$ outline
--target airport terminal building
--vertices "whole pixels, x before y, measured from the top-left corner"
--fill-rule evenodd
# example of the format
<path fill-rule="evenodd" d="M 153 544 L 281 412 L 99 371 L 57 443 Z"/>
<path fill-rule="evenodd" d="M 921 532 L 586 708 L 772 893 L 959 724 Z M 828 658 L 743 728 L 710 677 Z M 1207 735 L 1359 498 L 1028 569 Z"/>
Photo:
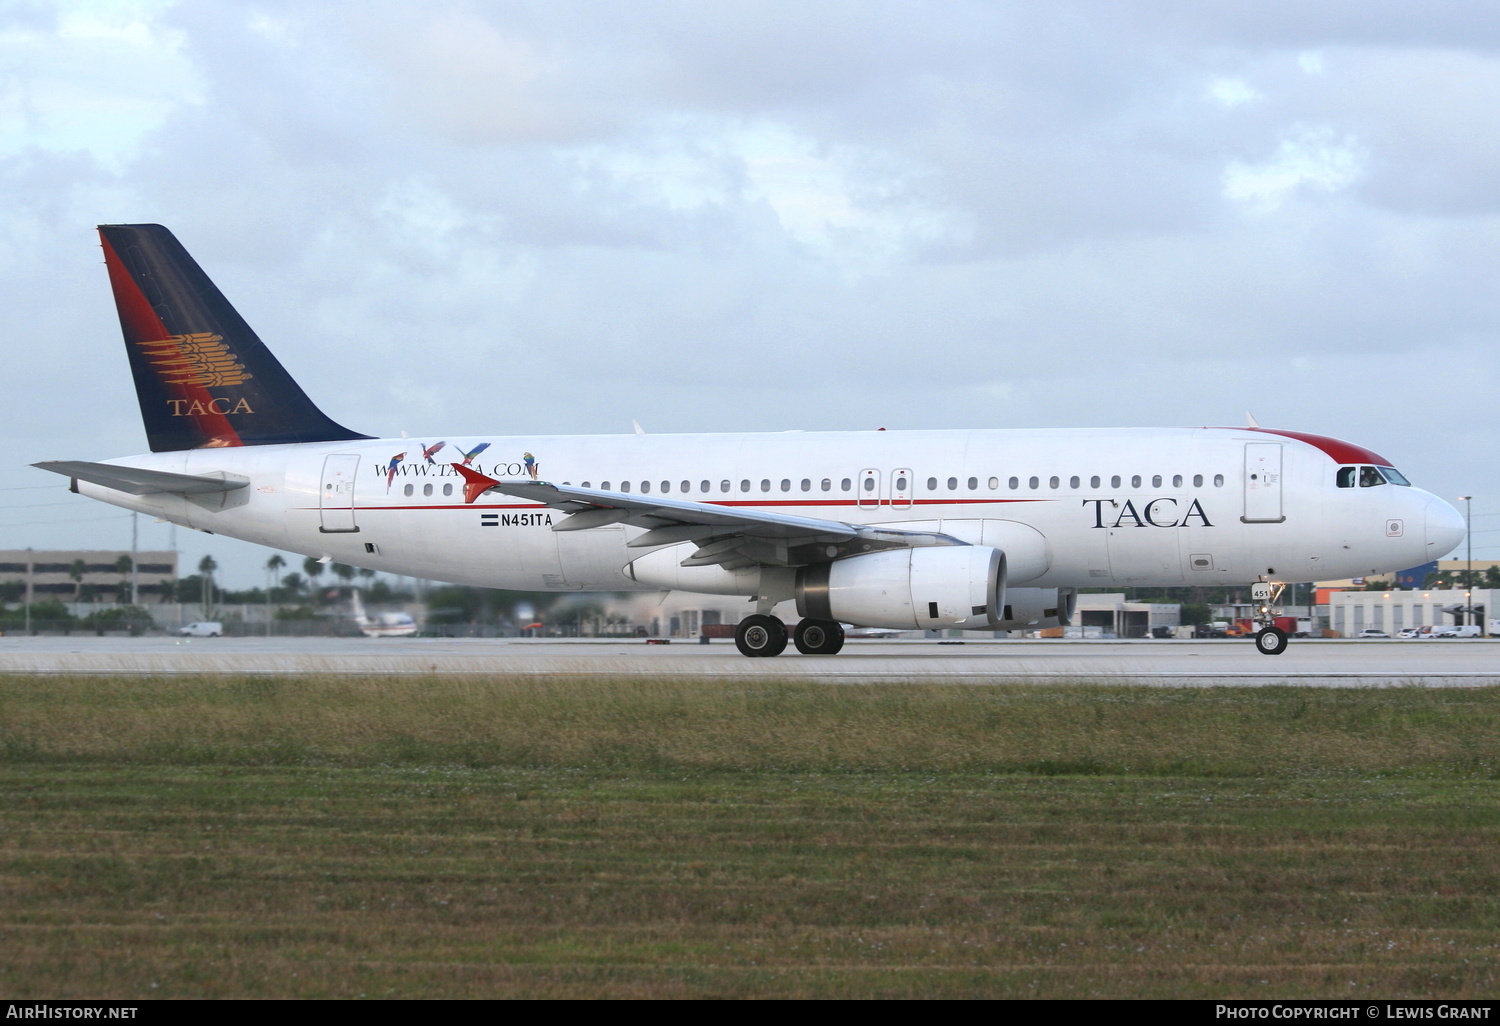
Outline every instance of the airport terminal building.
<path fill-rule="evenodd" d="M 132 554 L 127 550 L 0 550 L 0 588 L 15 595 L 10 601 L 36 602 L 51 599 L 67 602 L 94 601 L 130 602 L 132 576 L 127 566 Z M 168 601 L 177 579 L 177 551 L 152 551 L 136 552 L 135 581 L 142 603 Z"/>

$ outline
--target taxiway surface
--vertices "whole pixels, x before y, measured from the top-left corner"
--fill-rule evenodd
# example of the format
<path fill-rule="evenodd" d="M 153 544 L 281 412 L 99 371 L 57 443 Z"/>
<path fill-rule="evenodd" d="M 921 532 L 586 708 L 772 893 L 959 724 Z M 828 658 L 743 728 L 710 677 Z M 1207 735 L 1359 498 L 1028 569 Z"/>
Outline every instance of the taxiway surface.
<path fill-rule="evenodd" d="M 848 683 L 892 681 L 971 683 L 1082 681 L 1156 685 L 1481 686 L 1500 684 L 1500 640 L 1376 641 L 1295 640 L 1282 656 L 1262 656 L 1246 641 L 1022 641 L 852 640 L 838 656 L 800 656 L 792 649 L 775 659 L 748 659 L 738 655 L 733 642 L 650 644 L 640 641 L 539 639 L 171 638 L 0 637 L 0 673 L 95 674 L 249 673 L 254 674 L 465 674 L 738 678 L 777 677 Z"/>

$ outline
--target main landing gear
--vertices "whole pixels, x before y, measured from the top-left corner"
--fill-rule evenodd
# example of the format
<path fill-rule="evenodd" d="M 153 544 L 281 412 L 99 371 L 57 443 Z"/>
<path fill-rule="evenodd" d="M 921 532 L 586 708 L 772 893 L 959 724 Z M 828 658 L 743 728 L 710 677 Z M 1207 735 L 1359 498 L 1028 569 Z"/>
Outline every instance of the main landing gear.
<path fill-rule="evenodd" d="M 737 648 L 743 655 L 751 657 L 769 657 L 781 654 L 788 644 L 788 632 L 785 624 L 775 616 L 754 614 L 742 620 L 737 626 L 735 638 Z M 841 625 L 834 621 L 804 619 L 798 623 L 791 637 L 798 651 L 804 654 L 836 654 L 844 644 L 844 632 Z"/>

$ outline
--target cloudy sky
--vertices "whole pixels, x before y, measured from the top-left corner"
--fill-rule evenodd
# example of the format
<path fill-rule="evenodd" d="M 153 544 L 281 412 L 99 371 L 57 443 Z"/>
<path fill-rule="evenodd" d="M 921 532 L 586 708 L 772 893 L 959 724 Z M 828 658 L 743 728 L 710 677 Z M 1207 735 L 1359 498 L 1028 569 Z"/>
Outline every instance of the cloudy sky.
<path fill-rule="evenodd" d="M 1417 483 L 1446 496 L 1475 495 L 1475 556 L 1500 557 L 1500 486 L 1495 485 L 1500 375 L 1500 6 L 1489 0 L 1137 0 L 940 0 L 639 0 L 620 2 L 0 2 L 0 313 L 9 359 L 0 380 L 0 548 L 128 545 L 129 517 L 71 495 L 33 460 L 122 456 L 146 448 L 93 226 L 104 221 L 168 224 L 325 411 L 367 434 L 549 433 L 647 431 L 1243 424 L 1244 420 L 1350 438 L 1388 456 Z M 210 551 L 246 586 L 258 582 L 263 550 L 179 531 L 189 562 Z M 166 528 L 148 525 L 142 546 L 165 545 Z"/>

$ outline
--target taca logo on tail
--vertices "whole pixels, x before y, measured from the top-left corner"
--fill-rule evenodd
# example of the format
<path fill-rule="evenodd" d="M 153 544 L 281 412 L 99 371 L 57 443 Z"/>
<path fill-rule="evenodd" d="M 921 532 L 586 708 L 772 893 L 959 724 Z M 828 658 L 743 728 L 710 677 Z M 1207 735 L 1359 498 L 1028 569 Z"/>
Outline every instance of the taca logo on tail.
<path fill-rule="evenodd" d="M 100 225 L 101 241 L 150 446 L 156 452 L 200 448 L 359 439 L 369 437 L 346 429 L 320 412 L 172 234 L 163 225 Z"/>

